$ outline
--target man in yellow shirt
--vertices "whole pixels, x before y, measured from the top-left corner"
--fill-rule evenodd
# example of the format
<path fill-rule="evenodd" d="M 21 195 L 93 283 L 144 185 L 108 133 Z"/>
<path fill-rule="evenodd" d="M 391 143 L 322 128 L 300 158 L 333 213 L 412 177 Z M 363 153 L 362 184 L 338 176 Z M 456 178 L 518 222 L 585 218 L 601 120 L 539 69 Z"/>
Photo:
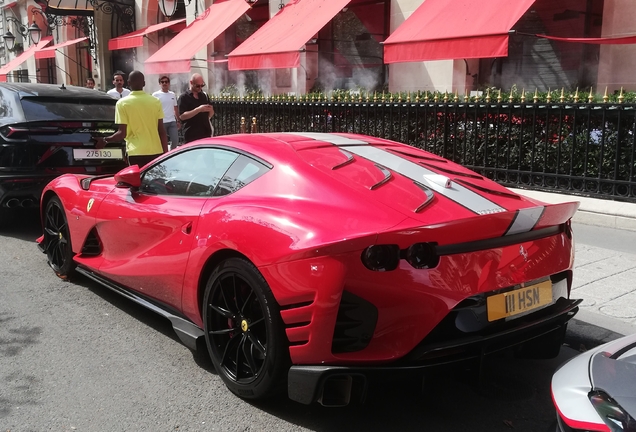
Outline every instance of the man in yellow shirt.
<path fill-rule="evenodd" d="M 143 166 L 168 150 L 166 133 L 163 124 L 163 109 L 160 101 L 151 95 L 144 92 L 145 78 L 142 72 L 134 71 L 129 74 L 128 83 L 132 91 L 129 96 L 119 99 L 116 105 L 115 122 L 118 126 L 118 130 L 113 135 L 104 138 L 102 146 L 109 143 L 125 139 L 129 165 Z"/>

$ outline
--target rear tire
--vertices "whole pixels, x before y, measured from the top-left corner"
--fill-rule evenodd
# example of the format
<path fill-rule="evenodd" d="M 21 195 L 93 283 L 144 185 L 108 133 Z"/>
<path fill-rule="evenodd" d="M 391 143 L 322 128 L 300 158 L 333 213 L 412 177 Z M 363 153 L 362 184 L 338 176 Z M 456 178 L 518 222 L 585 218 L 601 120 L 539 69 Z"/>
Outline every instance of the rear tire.
<path fill-rule="evenodd" d="M 247 260 L 240 258 L 231 258 L 222 262 L 214 271 L 210 277 L 205 290 L 203 302 L 203 318 L 206 344 L 213 364 L 219 375 L 230 390 L 238 396 L 247 399 L 260 399 L 279 392 L 285 388 L 287 372 L 289 367 L 289 350 L 279 308 L 267 283 L 258 270 Z"/>
<path fill-rule="evenodd" d="M 73 254 L 68 223 L 62 203 L 56 195 L 48 201 L 44 214 L 44 245 L 49 265 L 53 269 L 57 276 L 65 280 L 70 278 L 74 273 L 76 265 L 73 260 Z"/>

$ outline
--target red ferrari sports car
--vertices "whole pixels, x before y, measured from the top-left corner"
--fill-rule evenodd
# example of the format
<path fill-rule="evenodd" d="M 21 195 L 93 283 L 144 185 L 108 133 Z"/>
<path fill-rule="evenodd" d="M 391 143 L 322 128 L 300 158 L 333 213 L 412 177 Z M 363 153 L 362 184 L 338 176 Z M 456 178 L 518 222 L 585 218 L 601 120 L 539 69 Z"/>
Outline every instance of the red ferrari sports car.
<path fill-rule="evenodd" d="M 567 322 L 576 312 L 579 301 L 569 299 L 573 261 L 573 244 L 570 220 L 579 203 L 547 205 L 518 195 L 480 175 L 433 154 L 400 143 L 354 134 L 276 133 L 216 137 L 189 144 L 165 154 L 143 168 L 129 167 L 114 176 L 65 175 L 52 181 L 42 193 L 43 235 L 38 241 L 56 275 L 66 278 L 81 274 L 167 317 L 183 342 L 191 349 L 206 348 L 218 373 L 232 392 L 256 400 L 286 387 L 293 401 L 343 406 L 365 391 L 368 378 L 403 372 L 423 374 L 429 367 L 470 359 L 513 347 L 518 356 L 551 357 L 559 352 Z"/>

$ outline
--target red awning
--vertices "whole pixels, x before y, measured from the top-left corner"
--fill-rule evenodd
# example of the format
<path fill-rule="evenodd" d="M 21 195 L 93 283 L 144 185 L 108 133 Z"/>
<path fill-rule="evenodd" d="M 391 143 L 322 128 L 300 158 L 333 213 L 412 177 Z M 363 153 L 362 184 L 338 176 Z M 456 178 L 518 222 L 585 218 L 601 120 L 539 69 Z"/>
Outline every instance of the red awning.
<path fill-rule="evenodd" d="M 294 68 L 300 66 L 300 52 L 304 45 L 341 10 L 349 4 L 350 0 L 290 0 L 288 4 L 244 42 L 229 54 L 229 70 L 269 69 L 274 68 Z"/>
<path fill-rule="evenodd" d="M 213 4 L 198 18 L 145 61 L 145 70 L 147 74 L 190 73 L 190 62 L 199 50 L 204 48 L 249 10 L 250 6 L 245 0 L 230 0 Z"/>
<path fill-rule="evenodd" d="M 38 51 L 43 48 L 50 43 L 54 39 L 50 36 L 44 38 L 36 45 L 32 45 L 20 55 L 9 62 L 0 68 L 0 82 L 7 82 L 7 74 L 9 73 L 35 54 Z"/>
<path fill-rule="evenodd" d="M 87 37 L 80 38 L 64 42 L 48 47 L 39 50 L 35 52 L 35 58 L 38 59 L 55 58 L 56 50 L 63 48 L 67 46 L 73 45 L 88 39 Z"/>
<path fill-rule="evenodd" d="M 392 63 L 454 59 L 504 57 L 508 55 L 508 33 L 512 27 L 531 6 L 535 0 L 426 0 L 419 8 L 390 35 L 384 43 L 384 62 L 388 64 Z"/>
<path fill-rule="evenodd" d="M 110 51 L 115 50 L 139 47 L 143 46 L 143 38 L 149 34 L 157 32 L 160 30 L 174 26 L 181 23 L 185 23 L 186 18 L 177 20 L 165 22 L 152 25 L 140 30 L 139 30 L 108 40 L 108 48 Z"/>

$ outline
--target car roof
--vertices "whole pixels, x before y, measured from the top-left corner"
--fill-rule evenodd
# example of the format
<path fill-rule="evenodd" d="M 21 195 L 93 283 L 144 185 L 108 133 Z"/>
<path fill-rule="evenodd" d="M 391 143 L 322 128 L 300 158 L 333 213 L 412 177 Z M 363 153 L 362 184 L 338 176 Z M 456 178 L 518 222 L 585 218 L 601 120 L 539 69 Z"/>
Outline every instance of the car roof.
<path fill-rule="evenodd" d="M 403 146 L 416 152 L 420 150 L 405 144 L 380 138 L 365 135 L 350 133 L 315 133 L 293 132 L 268 132 L 264 133 L 244 134 L 232 134 L 211 138 L 212 143 L 225 144 L 236 147 L 266 159 L 275 158 L 282 155 L 286 150 L 296 152 L 317 147 L 331 147 L 333 141 L 337 142 L 341 140 L 352 140 L 369 145 Z M 430 157 L 443 159 L 434 155 Z"/>
<path fill-rule="evenodd" d="M 0 87 L 10 91 L 13 91 L 19 94 L 20 98 L 25 97 L 59 97 L 63 98 L 68 97 L 88 97 L 97 99 L 112 100 L 112 98 L 105 93 L 92 89 L 76 86 L 69 86 L 53 84 L 31 83 L 5 83 L 0 83 Z"/>

